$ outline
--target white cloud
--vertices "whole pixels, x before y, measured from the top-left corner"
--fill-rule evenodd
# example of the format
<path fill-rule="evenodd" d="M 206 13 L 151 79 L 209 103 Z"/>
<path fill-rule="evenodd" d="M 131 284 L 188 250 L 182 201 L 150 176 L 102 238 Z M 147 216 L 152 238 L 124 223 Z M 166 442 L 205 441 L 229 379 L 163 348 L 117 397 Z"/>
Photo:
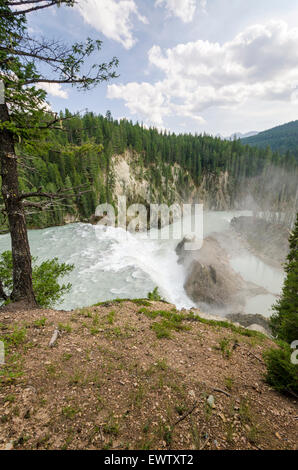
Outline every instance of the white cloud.
<path fill-rule="evenodd" d="M 158 46 L 153 46 L 148 53 L 149 63 L 164 73 L 164 79 L 152 84 L 148 83 L 129 83 L 125 85 L 113 85 L 109 87 L 108 97 L 125 99 L 126 105 L 133 114 L 154 120 L 161 125 L 165 116 L 181 116 L 203 122 L 205 112 L 211 108 L 237 108 L 251 98 L 269 102 L 278 101 L 296 102 L 297 98 L 298 70 L 298 28 L 290 29 L 284 21 L 272 21 L 263 25 L 255 25 L 246 29 L 232 40 L 223 44 L 201 40 L 178 45 L 171 49 L 163 50 Z"/>
<path fill-rule="evenodd" d="M 130 49 L 135 44 L 136 40 L 133 36 L 132 30 L 133 26 L 132 17 L 135 16 L 140 21 L 147 24 L 147 19 L 139 13 L 137 6 L 134 0 L 81 0 L 76 6 L 86 22 L 109 38 L 121 43 L 126 49 Z"/>
<path fill-rule="evenodd" d="M 136 114 L 142 116 L 148 122 L 160 126 L 163 124 L 163 117 L 170 114 L 170 109 L 168 105 L 167 98 L 163 91 L 162 84 L 156 83 L 154 85 L 144 82 L 139 84 L 135 82 L 132 82 L 126 85 L 117 85 L 113 84 L 108 87 L 108 97 L 112 99 L 116 98 L 120 99 L 124 98 L 126 102 L 126 105 L 132 114 Z"/>
<path fill-rule="evenodd" d="M 170 14 L 179 18 L 186 23 L 192 21 L 196 10 L 196 0 L 156 0 L 155 6 L 161 6 L 165 5 L 167 10 Z"/>
<path fill-rule="evenodd" d="M 38 83 L 38 88 L 40 88 L 44 90 L 49 94 L 55 97 L 58 97 L 63 99 L 67 99 L 68 97 L 68 93 L 64 90 L 62 88 L 60 84 L 54 83 L 40 83 L 39 85 Z"/>
<path fill-rule="evenodd" d="M 207 4 L 207 0 L 155 0 L 155 6 L 165 6 L 171 16 L 175 16 L 181 19 L 184 23 L 188 23 L 192 21 L 194 17 L 197 7 L 200 6 L 204 12 Z"/>

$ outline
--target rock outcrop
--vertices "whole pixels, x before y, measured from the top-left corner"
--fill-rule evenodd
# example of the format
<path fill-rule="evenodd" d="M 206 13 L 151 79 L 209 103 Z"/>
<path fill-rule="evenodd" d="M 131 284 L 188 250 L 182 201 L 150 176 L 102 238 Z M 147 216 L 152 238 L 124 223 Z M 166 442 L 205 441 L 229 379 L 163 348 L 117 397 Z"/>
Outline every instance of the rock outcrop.
<path fill-rule="evenodd" d="M 242 326 L 247 327 L 245 328 L 256 330 L 254 331 L 259 331 L 265 334 L 272 334 L 271 328 L 270 328 L 268 320 L 263 316 L 259 314 L 249 314 L 239 313 L 230 314 L 226 315 L 227 320 L 238 323 Z"/>
<path fill-rule="evenodd" d="M 204 241 L 202 248 L 194 252 L 185 250 L 185 244 L 188 240 L 185 238 L 177 245 L 176 252 L 179 257 L 179 262 L 184 264 L 188 273 L 186 279 L 184 286 L 186 292 L 191 299 L 197 303 L 204 303 L 221 308 L 233 305 L 241 308 L 245 302 L 244 297 L 242 293 L 244 285 L 243 278 L 230 267 L 226 253 L 214 237 L 208 236 Z"/>

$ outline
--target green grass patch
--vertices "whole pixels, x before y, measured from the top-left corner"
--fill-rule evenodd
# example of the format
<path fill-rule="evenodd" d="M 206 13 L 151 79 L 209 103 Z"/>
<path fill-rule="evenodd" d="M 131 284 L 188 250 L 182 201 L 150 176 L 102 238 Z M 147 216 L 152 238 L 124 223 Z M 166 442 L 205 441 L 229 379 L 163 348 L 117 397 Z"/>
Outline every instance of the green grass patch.
<path fill-rule="evenodd" d="M 120 299 L 122 298 L 115 298 L 117 299 L 113 299 L 106 301 L 99 302 L 91 306 L 94 306 L 92 307 L 103 306 L 108 307 L 112 305 L 115 305 L 120 304 L 126 302 L 131 302 L 137 305 L 147 306 L 151 306 L 149 299 L 132 299 L 126 298 Z M 168 302 L 162 299 L 158 300 L 168 305 Z"/>
<path fill-rule="evenodd" d="M 5 359 L 5 363 L 0 369 L 0 384 L 5 384 L 14 382 L 18 378 L 20 378 L 23 374 L 23 364 L 24 358 L 23 356 L 26 351 L 25 345 L 26 341 L 27 334 L 26 327 L 22 326 L 14 325 L 13 330 L 1 335 L 0 340 L 4 342 Z M 21 354 L 17 349 L 21 347 L 23 354 Z"/>
<path fill-rule="evenodd" d="M 120 427 L 119 423 L 116 419 L 113 414 L 111 414 L 108 419 L 108 421 L 104 424 L 103 429 L 103 431 L 107 434 L 113 435 L 116 436 L 118 435 L 120 431 Z"/>
<path fill-rule="evenodd" d="M 15 395 L 11 394 L 7 395 L 4 398 L 4 402 L 8 402 L 11 403 L 15 402 L 16 398 Z"/>
<path fill-rule="evenodd" d="M 35 321 L 34 322 L 34 327 L 39 328 L 41 328 L 45 326 L 47 319 L 46 317 L 43 317 Z"/>
<path fill-rule="evenodd" d="M 161 317 L 160 321 L 152 323 L 151 328 L 156 334 L 158 339 L 167 338 L 171 338 L 171 331 L 176 331 L 189 330 L 190 328 L 182 323 L 185 317 L 176 311 L 167 311 L 161 310 L 151 311 L 145 308 L 141 308 L 138 313 L 143 314 L 150 319 L 158 319 L 156 318 Z"/>
<path fill-rule="evenodd" d="M 71 333 L 72 329 L 72 327 L 67 323 L 68 324 L 59 323 L 58 325 L 58 329 L 62 331 L 64 331 L 68 333 Z"/>
<path fill-rule="evenodd" d="M 62 361 L 65 362 L 69 361 L 72 357 L 73 355 L 70 353 L 63 353 L 62 357 Z"/>
<path fill-rule="evenodd" d="M 230 391 L 232 391 L 234 384 L 234 379 L 231 377 L 225 377 L 224 381 L 225 385 L 226 388 Z"/>
<path fill-rule="evenodd" d="M 216 327 L 228 329 L 231 331 L 240 335 L 252 338 L 258 338 L 262 340 L 268 339 L 267 336 L 257 331 L 249 330 L 242 327 L 239 327 L 227 321 L 221 321 L 205 319 L 198 316 L 192 313 L 183 316 L 185 321 L 192 321 L 197 322 L 211 326 Z"/>
<path fill-rule="evenodd" d="M 222 353 L 222 356 L 225 358 L 229 359 L 231 356 L 232 352 L 229 348 L 230 340 L 226 338 L 222 338 L 219 342 L 219 347 Z"/>
<path fill-rule="evenodd" d="M 62 409 L 62 415 L 69 419 L 74 419 L 74 418 L 79 411 L 79 409 L 71 406 L 67 406 L 63 408 Z"/>
<path fill-rule="evenodd" d="M 115 311 L 111 311 L 108 315 L 107 318 L 107 322 L 111 325 L 113 325 L 114 324 L 116 312 Z"/>
<path fill-rule="evenodd" d="M 1 336 L 0 339 L 4 342 L 5 348 L 12 346 L 16 347 L 17 346 L 24 343 L 26 339 L 26 333 L 27 335 L 26 328 L 24 327 L 14 326 L 13 331 L 10 333 L 4 334 L 2 338 Z"/>
<path fill-rule="evenodd" d="M 186 314 L 182 314 L 173 309 L 172 311 L 156 310 L 150 310 L 144 307 L 138 311 L 139 314 L 143 314 L 150 319 L 156 319 L 157 317 L 161 317 L 170 323 L 161 322 L 152 328 L 157 331 L 160 337 L 168 337 L 171 329 L 176 331 L 190 329 L 185 326 L 178 326 L 183 322 L 196 322 L 208 325 L 213 327 L 229 329 L 231 331 L 240 335 L 252 338 L 257 338 L 262 341 L 268 338 L 263 334 L 256 331 L 248 330 L 242 327 L 239 327 L 227 321 L 221 321 L 204 319 L 192 313 Z"/>

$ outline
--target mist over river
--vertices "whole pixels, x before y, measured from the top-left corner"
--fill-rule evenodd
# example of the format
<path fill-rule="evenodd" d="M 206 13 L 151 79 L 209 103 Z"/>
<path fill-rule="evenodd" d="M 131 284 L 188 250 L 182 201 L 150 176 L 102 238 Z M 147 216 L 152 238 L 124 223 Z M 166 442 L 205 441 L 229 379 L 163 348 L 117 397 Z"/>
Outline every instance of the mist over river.
<path fill-rule="evenodd" d="M 193 301 L 186 294 L 183 287 L 186 275 L 184 266 L 178 263 L 175 248 L 179 240 L 171 240 L 151 239 L 143 233 L 131 234 L 119 228 L 97 226 L 79 223 L 58 227 L 28 231 L 32 254 L 42 261 L 49 258 L 58 257 L 59 261 L 74 264 L 76 269 L 64 280 L 72 283 L 72 290 L 56 308 L 67 310 L 91 305 L 100 301 L 117 298 L 144 298 L 156 285 L 164 298 L 179 308 L 190 308 L 195 306 Z M 224 247 L 228 254 L 230 264 L 236 272 L 240 273 L 244 280 L 252 282 L 266 289 L 267 293 L 250 297 L 246 300 L 245 313 L 259 313 L 266 316 L 270 315 L 272 305 L 281 291 L 284 275 L 282 270 L 265 264 L 262 260 L 248 251 L 239 240 L 234 243 L 231 239 L 231 243 L 225 243 Z M 204 212 L 204 237 L 214 233 L 225 236 L 229 240 L 230 221 L 234 216 L 251 215 L 249 211 L 234 212 Z M 0 240 L 0 252 L 10 249 L 10 235 L 1 235 Z M 152 230 L 157 239 L 162 231 Z"/>

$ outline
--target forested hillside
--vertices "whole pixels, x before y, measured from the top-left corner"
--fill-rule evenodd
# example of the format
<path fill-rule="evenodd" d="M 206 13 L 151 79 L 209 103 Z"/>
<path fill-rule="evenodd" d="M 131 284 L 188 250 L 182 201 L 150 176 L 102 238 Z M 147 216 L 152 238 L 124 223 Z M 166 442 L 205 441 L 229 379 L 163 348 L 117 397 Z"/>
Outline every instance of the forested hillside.
<path fill-rule="evenodd" d="M 274 151 L 278 151 L 282 153 L 292 152 L 298 155 L 298 120 L 258 133 L 257 135 L 241 139 L 241 141 L 245 146 L 246 144 L 263 148 L 265 148 L 268 146 Z"/>
<path fill-rule="evenodd" d="M 28 216 L 29 227 L 42 227 L 62 224 L 68 221 L 77 220 L 88 221 L 99 203 L 107 202 L 116 203 L 115 184 L 116 177 L 114 156 L 130 150 L 131 158 L 130 163 L 140 181 L 144 179 L 152 190 L 152 201 L 173 203 L 178 190 L 182 200 L 205 200 L 206 194 L 214 192 L 214 188 L 222 179 L 227 195 L 224 208 L 232 208 L 247 186 L 245 182 L 252 181 L 277 166 L 282 171 L 297 169 L 297 157 L 289 152 L 285 155 L 266 149 L 260 149 L 242 145 L 239 140 L 226 141 L 206 135 L 179 134 L 161 132 L 153 128 L 148 129 L 138 123 L 134 124 L 126 120 L 114 120 L 109 112 L 104 116 L 88 112 L 83 117 L 73 116 L 67 110 L 60 114 L 61 121 L 57 129 L 49 131 L 43 141 L 36 146 L 25 147 L 20 143 L 18 147 L 18 154 L 27 156 L 27 164 L 20 166 L 20 183 L 22 192 L 32 192 L 39 188 L 45 191 L 53 193 L 65 188 L 76 190 L 80 185 L 86 185 L 89 191 L 74 199 L 70 197 L 63 201 L 64 206 L 40 212 L 32 211 Z M 287 201 L 293 196 L 283 189 L 273 197 L 279 201 Z M 257 184 L 258 197 L 262 200 L 262 185 Z M 209 204 L 210 208 L 222 209 L 220 204 Z M 137 194 L 135 202 L 144 202 Z M 176 171 L 173 176 L 173 167 Z"/>

